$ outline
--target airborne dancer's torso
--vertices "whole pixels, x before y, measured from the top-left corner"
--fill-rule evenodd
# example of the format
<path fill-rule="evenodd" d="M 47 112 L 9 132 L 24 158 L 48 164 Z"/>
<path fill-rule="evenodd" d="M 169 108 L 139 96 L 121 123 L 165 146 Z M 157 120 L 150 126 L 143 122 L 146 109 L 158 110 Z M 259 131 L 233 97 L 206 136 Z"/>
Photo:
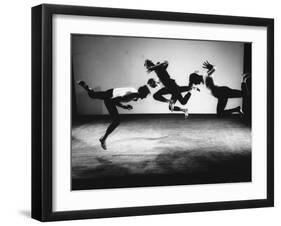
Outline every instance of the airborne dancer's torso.
<path fill-rule="evenodd" d="M 172 79 L 171 78 L 168 72 L 167 73 L 167 68 L 168 64 L 165 64 L 161 65 L 154 70 L 160 81 L 164 86 L 169 87 L 171 84 L 172 83 L 176 81 Z"/>
<path fill-rule="evenodd" d="M 119 102 L 129 102 L 136 99 L 136 98 L 133 97 L 139 92 L 134 88 L 130 87 L 124 87 L 120 88 L 114 88 L 112 92 L 112 100 L 113 98 L 118 99 Z"/>

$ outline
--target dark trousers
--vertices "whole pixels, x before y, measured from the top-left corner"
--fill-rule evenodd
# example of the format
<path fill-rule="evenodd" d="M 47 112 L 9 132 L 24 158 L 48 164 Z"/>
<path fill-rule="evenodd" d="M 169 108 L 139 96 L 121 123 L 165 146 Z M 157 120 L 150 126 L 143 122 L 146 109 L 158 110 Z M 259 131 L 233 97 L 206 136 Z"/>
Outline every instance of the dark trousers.
<path fill-rule="evenodd" d="M 153 96 L 154 99 L 163 102 L 167 102 L 167 100 L 164 96 L 164 95 L 171 94 L 171 100 L 174 102 L 178 101 L 183 105 L 185 105 L 188 101 L 191 96 L 191 93 L 189 92 L 187 91 L 190 91 L 190 87 L 188 86 L 178 86 L 175 82 L 171 82 L 164 87 L 157 91 Z M 179 107 L 175 106 L 173 110 L 178 111 L 182 110 Z M 188 92 L 188 93 L 184 96 L 182 96 L 182 92 Z M 171 108 L 170 110 L 172 110 Z"/>
<path fill-rule="evenodd" d="M 220 117 L 231 115 L 234 112 L 238 112 L 240 108 L 239 106 L 234 108 L 225 110 L 225 108 L 229 98 L 241 98 L 243 93 L 242 92 L 241 90 L 232 89 L 226 86 L 214 86 L 211 90 L 213 95 L 218 99 L 217 106 L 217 116 Z"/>
<path fill-rule="evenodd" d="M 117 109 L 116 104 L 112 99 L 113 93 L 113 89 L 110 89 L 110 90 L 98 92 L 90 91 L 88 93 L 91 98 L 95 99 L 99 99 L 103 100 L 106 107 L 110 116 L 112 122 L 111 123 L 108 127 L 104 136 L 103 137 L 104 141 L 108 136 L 108 135 L 112 133 L 118 126 L 120 123 L 120 119 L 119 114 Z"/>

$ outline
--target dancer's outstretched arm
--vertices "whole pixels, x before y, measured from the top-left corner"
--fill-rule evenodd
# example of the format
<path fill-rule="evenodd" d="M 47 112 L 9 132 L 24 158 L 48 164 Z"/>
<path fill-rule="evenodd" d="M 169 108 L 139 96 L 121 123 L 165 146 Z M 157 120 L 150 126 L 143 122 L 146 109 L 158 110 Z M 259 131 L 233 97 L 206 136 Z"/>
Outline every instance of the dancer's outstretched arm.
<path fill-rule="evenodd" d="M 123 105 L 122 103 L 118 102 L 116 102 L 116 106 L 123 108 L 124 109 L 131 110 L 134 108 L 130 105 Z"/>
<path fill-rule="evenodd" d="M 147 68 L 148 72 L 154 71 L 155 70 L 160 67 L 164 67 L 166 69 L 168 66 L 168 61 L 164 61 L 163 63 L 158 64 L 154 66 L 151 66 Z"/>
<path fill-rule="evenodd" d="M 133 101 L 132 97 L 133 99 L 135 95 L 131 94 L 128 94 L 126 99 L 126 97 L 118 97 L 112 98 L 112 101 L 115 105 L 124 109 L 130 110 L 134 108 L 130 105 L 126 105 L 122 104 L 122 100 L 124 100 L 125 98 L 126 102 L 127 102 L 131 100 L 132 99 Z"/>

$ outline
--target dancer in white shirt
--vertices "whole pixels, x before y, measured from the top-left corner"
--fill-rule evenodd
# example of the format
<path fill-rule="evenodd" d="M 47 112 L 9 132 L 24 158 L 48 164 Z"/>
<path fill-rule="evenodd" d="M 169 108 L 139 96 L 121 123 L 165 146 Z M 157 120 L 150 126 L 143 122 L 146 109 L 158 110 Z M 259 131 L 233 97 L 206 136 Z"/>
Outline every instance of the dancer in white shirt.
<path fill-rule="evenodd" d="M 147 86 L 145 85 L 138 88 L 138 90 L 134 88 L 129 87 L 119 88 L 115 88 L 104 91 L 97 92 L 95 91 L 91 88 L 83 81 L 78 81 L 77 83 L 86 90 L 91 98 L 103 100 L 106 107 L 110 116 L 112 121 L 110 125 L 108 127 L 105 133 L 99 140 L 101 143 L 102 148 L 106 150 L 107 149 L 106 144 L 106 140 L 109 135 L 115 130 L 120 123 L 120 120 L 118 111 L 116 106 L 120 107 L 124 109 L 131 110 L 133 107 L 130 105 L 125 105 L 121 103 L 126 103 L 132 101 L 137 101 L 137 100 L 146 98 L 147 96 L 150 92 Z"/>

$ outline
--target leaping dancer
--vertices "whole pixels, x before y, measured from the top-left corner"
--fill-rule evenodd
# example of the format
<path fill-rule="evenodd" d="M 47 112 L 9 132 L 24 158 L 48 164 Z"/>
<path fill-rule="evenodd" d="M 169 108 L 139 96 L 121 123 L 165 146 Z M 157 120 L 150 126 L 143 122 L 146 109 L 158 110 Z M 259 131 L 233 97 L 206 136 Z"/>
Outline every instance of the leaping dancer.
<path fill-rule="evenodd" d="M 106 107 L 110 116 L 112 121 L 110 125 L 108 127 L 105 133 L 99 140 L 103 149 L 105 150 L 107 149 L 106 144 L 106 140 L 109 135 L 117 128 L 120 123 L 120 120 L 118 111 L 116 106 L 123 108 L 124 109 L 131 110 L 134 108 L 130 105 L 124 105 L 121 103 L 127 103 L 131 101 L 137 101 L 137 100 L 146 98 L 147 96 L 150 92 L 147 86 L 145 85 L 138 88 L 138 91 L 134 88 L 129 87 L 121 88 L 113 88 L 106 91 L 98 91 L 100 92 L 95 91 L 91 88 L 83 81 L 78 81 L 77 83 L 86 90 L 89 96 L 90 97 L 94 99 L 99 99 L 103 100 Z"/>
<path fill-rule="evenodd" d="M 181 111 L 185 114 L 185 118 L 189 117 L 188 116 L 188 109 L 186 108 L 182 108 L 178 106 L 175 106 L 175 104 L 178 100 L 182 105 L 185 105 L 188 101 L 191 96 L 190 90 L 191 91 L 193 87 L 193 85 L 191 81 L 188 86 L 178 86 L 175 80 L 171 78 L 168 72 L 167 71 L 168 63 L 169 62 L 165 61 L 161 63 L 159 62 L 155 65 L 152 61 L 147 59 L 144 65 L 147 69 L 148 74 L 149 73 L 153 71 L 155 72 L 160 81 L 163 85 L 164 87 L 158 90 L 153 96 L 154 99 L 161 102 L 169 103 L 169 110 L 172 111 Z M 157 86 L 158 82 L 157 82 L 153 79 L 149 79 L 147 83 L 151 86 L 150 87 L 154 88 Z M 168 99 L 163 96 L 168 94 L 172 94 L 170 99 Z M 181 92 L 187 92 L 186 96 L 182 96 Z"/>
<path fill-rule="evenodd" d="M 219 118 L 230 115 L 236 112 L 243 116 L 243 113 L 240 106 L 238 106 L 234 108 L 225 110 L 225 108 L 229 98 L 239 98 L 243 97 L 243 93 L 241 90 L 233 89 L 230 88 L 226 86 L 219 86 L 215 84 L 213 76 L 212 76 L 216 69 L 215 69 L 214 65 L 210 64 L 208 61 L 204 61 L 202 68 L 207 69 L 207 74 L 205 78 L 205 83 L 206 87 L 210 90 L 213 96 L 218 99 L 216 111 Z M 203 76 L 197 75 L 201 77 L 201 80 L 203 84 L 204 82 Z"/>

